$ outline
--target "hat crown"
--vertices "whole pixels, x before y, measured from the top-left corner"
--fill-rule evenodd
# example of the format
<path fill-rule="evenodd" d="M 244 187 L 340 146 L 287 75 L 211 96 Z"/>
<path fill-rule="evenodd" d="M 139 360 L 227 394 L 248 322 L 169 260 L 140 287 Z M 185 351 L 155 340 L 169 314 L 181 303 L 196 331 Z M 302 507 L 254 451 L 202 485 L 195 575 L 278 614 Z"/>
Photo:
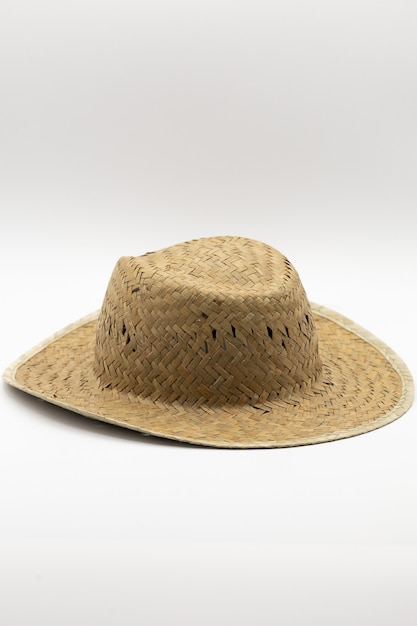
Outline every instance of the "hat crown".
<path fill-rule="evenodd" d="M 138 257 L 122 257 L 116 265 L 108 286 L 97 327 L 95 358 L 95 370 L 103 386 L 167 402 L 202 404 L 254 404 L 268 401 L 298 390 L 316 379 L 321 369 L 316 333 L 309 303 L 297 273 L 289 261 L 276 250 L 258 241 L 236 237 L 216 237 L 191 241 Z"/>

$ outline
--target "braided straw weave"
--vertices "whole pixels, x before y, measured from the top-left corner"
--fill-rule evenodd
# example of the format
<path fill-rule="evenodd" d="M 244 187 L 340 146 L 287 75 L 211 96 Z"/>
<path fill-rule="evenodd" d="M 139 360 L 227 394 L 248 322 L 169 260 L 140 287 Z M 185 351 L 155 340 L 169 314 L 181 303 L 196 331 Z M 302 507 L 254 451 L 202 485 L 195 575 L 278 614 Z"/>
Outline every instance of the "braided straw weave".
<path fill-rule="evenodd" d="M 413 385 L 408 369 L 391 349 L 352 322 L 331 311 L 309 303 L 297 273 L 285 256 L 261 242 L 235 237 L 218 237 L 192 241 L 138 257 L 122 257 L 113 271 L 100 313 L 93 314 L 54 336 L 24 356 L 4 373 L 7 382 L 25 391 L 81 414 L 147 433 L 189 442 L 221 447 L 277 447 L 322 442 L 360 434 L 387 424 L 403 414 L 412 403 Z"/>

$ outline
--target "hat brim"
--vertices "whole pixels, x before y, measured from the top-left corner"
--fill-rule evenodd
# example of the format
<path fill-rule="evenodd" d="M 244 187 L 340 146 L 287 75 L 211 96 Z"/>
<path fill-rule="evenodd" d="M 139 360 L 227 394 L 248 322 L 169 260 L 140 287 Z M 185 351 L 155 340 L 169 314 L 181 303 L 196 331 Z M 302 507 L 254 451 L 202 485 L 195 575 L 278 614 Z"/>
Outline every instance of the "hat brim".
<path fill-rule="evenodd" d="M 93 368 L 96 323 L 99 313 L 94 313 L 67 327 L 25 354 L 5 371 L 4 378 L 7 383 L 37 397 L 85 416 L 148 434 L 200 445 L 227 448 L 263 448 L 296 446 L 330 441 L 350 437 L 382 427 L 403 415 L 413 402 L 413 381 L 407 366 L 388 346 L 355 323 L 341 315 L 322 306 L 312 304 L 323 367 L 319 380 L 295 394 L 259 405 L 191 406 L 185 404 L 156 402 L 146 398 L 101 387 Z"/>

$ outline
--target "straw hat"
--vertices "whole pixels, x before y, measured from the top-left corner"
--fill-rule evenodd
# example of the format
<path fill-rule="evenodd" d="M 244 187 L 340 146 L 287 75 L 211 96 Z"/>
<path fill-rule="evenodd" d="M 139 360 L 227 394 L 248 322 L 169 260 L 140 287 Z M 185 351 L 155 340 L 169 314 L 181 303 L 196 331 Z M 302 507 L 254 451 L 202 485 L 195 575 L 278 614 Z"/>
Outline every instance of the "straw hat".
<path fill-rule="evenodd" d="M 324 307 L 309 303 L 297 273 L 289 261 L 276 250 L 258 241 L 237 237 L 215 237 L 191 241 L 137 257 L 121 257 L 112 273 L 101 311 L 72 324 L 20 358 L 4 375 L 6 382 L 33 395 L 86 416 L 146 433 L 207 446 L 242 448 L 293 446 L 334 440 L 364 433 L 382 426 L 401 416 L 412 404 L 413 382 L 407 367 L 390 348 L 351 321 Z"/>

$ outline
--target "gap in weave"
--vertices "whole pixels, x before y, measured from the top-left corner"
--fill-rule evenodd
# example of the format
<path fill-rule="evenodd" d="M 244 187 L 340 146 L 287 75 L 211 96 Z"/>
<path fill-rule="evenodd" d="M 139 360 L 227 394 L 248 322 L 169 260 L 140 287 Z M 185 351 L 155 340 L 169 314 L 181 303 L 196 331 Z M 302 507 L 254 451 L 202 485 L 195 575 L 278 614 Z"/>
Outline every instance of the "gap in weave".
<path fill-rule="evenodd" d="M 267 325 L 267 331 L 268 335 L 272 340 L 273 336 L 273 332 L 272 329 L 268 326 Z"/>
<path fill-rule="evenodd" d="M 255 409 L 263 412 L 263 414 L 267 414 L 268 413 L 272 411 L 270 409 L 266 409 L 263 407 L 258 406 L 254 405 L 251 405 L 251 407 Z"/>

